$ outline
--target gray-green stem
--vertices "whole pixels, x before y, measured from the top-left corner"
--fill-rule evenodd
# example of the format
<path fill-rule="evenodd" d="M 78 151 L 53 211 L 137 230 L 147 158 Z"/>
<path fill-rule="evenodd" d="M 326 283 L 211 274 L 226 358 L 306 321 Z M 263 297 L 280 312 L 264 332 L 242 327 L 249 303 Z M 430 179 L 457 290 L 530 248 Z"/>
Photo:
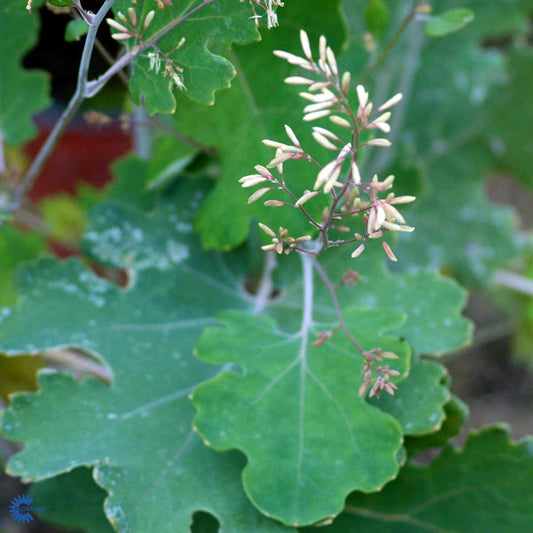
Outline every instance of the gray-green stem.
<path fill-rule="evenodd" d="M 105 0 L 104 4 L 93 18 L 86 39 L 79 68 L 77 84 L 76 90 L 67 107 L 64 111 L 45 141 L 24 177 L 15 189 L 12 202 L 11 210 L 18 208 L 26 192 L 32 187 L 64 131 L 85 98 L 87 88 L 89 67 L 95 44 L 96 35 L 101 24 L 114 3 L 115 0 Z"/>

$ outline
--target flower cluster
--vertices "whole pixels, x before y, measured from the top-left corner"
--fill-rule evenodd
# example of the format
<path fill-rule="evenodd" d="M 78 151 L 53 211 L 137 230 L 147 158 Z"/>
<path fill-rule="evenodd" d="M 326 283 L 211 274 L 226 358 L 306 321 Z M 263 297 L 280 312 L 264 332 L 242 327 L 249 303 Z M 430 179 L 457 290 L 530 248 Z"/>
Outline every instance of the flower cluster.
<path fill-rule="evenodd" d="M 310 240 L 311 236 L 303 236 L 295 238 L 290 236 L 289 231 L 285 228 L 279 226 L 278 235 L 269 227 L 265 224 L 259 223 L 259 227 L 270 237 L 272 238 L 272 243 L 261 247 L 265 251 L 274 251 L 279 254 L 284 253 L 288 255 L 292 250 L 297 249 L 297 244 Z"/>
<path fill-rule="evenodd" d="M 388 351 L 383 351 L 379 348 L 377 348 L 363 353 L 365 360 L 364 366 L 361 372 L 363 376 L 363 382 L 359 390 L 359 396 L 365 395 L 370 386 L 369 397 L 375 396 L 379 398 L 382 391 L 384 390 L 389 394 L 393 396 L 397 386 L 390 381 L 391 377 L 395 377 L 400 374 L 397 370 L 390 369 L 388 365 L 379 365 L 377 366 L 373 363 L 382 361 L 384 359 L 399 359 L 395 353 Z M 373 377 L 373 371 L 377 373 L 377 377 Z"/>
<path fill-rule="evenodd" d="M 267 25 L 268 29 L 278 26 L 277 7 L 284 7 L 284 2 L 277 0 L 248 0 L 253 11 L 253 15 L 251 18 L 255 20 L 256 27 L 259 25 L 259 21 L 265 14 L 267 17 Z M 263 14 L 258 14 L 256 7 L 263 11 Z M 240 0 L 242 4 L 246 0 Z"/>
<path fill-rule="evenodd" d="M 141 22 L 137 16 L 136 10 L 133 6 L 127 9 L 128 14 L 128 18 L 121 12 L 116 13 L 121 22 L 119 22 L 110 18 L 106 19 L 107 22 L 113 29 L 118 30 L 118 33 L 113 33 L 112 38 L 119 41 L 135 38 L 141 40 L 145 30 L 149 27 L 155 15 L 155 10 L 150 10 Z"/>
<path fill-rule="evenodd" d="M 257 200 L 273 189 L 282 190 L 291 197 L 292 202 L 282 202 L 278 200 L 266 200 L 265 206 L 289 206 L 300 209 L 319 233 L 319 239 L 323 244 L 318 254 L 330 246 L 360 242 L 351 255 L 355 258 L 364 251 L 366 238 L 380 239 L 387 257 L 393 261 L 397 260 L 389 245 L 383 238 L 384 231 L 411 232 L 414 228 L 405 224 L 405 219 L 396 206 L 414 201 L 414 196 L 397 196 L 391 191 L 395 176 L 388 176 L 382 180 L 376 175 L 366 182 L 361 175 L 357 161 L 361 146 L 388 147 L 392 144 L 386 138 L 375 136 L 363 142 L 360 135 L 364 132 L 374 133 L 390 133 L 391 109 L 401 101 L 402 95 L 398 93 L 376 108 L 369 98 L 369 94 L 361 84 L 356 86 L 357 106 L 353 108 L 349 100 L 351 85 L 351 76 L 349 72 L 340 73 L 335 55 L 324 36 L 319 38 L 318 59 L 314 58 L 308 35 L 302 30 L 300 36 L 303 57 L 277 49 L 273 54 L 311 73 L 311 77 L 291 76 L 284 80 L 288 84 L 306 86 L 306 90 L 299 95 L 308 102 L 304 109 L 303 122 L 310 122 L 326 118 L 341 131 L 346 131 L 346 136 L 321 126 L 312 126 L 312 136 L 320 146 L 335 153 L 335 158 L 321 166 L 302 146 L 291 127 L 284 125 L 289 142 L 281 142 L 269 139 L 262 140 L 264 144 L 276 150 L 274 158 L 265 166 L 256 166 L 257 174 L 246 176 L 240 180 L 243 187 L 248 187 L 269 181 L 268 185 L 250 195 L 249 203 Z M 283 162 L 300 159 L 313 163 L 317 169 L 312 190 L 307 190 L 297 197 L 288 187 L 283 176 Z M 330 229 L 347 230 L 347 226 L 333 226 L 334 222 L 344 217 L 356 218 L 362 216 L 365 223 L 365 233 L 355 233 L 352 239 L 329 241 L 328 234 Z M 320 221 L 314 220 L 302 206 L 321 192 L 331 197 L 330 207 Z M 278 168 L 280 179 L 274 177 L 270 169 Z"/>
<path fill-rule="evenodd" d="M 149 11 L 141 23 L 134 7 L 128 8 L 128 18 L 122 13 L 118 11 L 117 16 L 120 22 L 113 19 L 108 18 L 107 23 L 117 32 L 112 34 L 112 38 L 119 41 L 125 41 L 133 38 L 143 43 L 143 37 L 144 33 L 153 21 L 155 14 L 154 10 Z M 174 49 L 167 53 L 163 52 L 155 43 L 151 50 L 147 55 L 149 62 L 149 70 L 159 73 L 163 67 L 163 75 L 170 79 L 170 85 L 182 90 L 187 90 L 183 81 L 183 70 L 170 56 L 184 45 L 186 39 L 182 37 Z M 165 5 L 173 6 L 170 0 L 158 0 L 159 9 L 163 9 Z M 137 45 L 135 45 L 133 51 Z"/>

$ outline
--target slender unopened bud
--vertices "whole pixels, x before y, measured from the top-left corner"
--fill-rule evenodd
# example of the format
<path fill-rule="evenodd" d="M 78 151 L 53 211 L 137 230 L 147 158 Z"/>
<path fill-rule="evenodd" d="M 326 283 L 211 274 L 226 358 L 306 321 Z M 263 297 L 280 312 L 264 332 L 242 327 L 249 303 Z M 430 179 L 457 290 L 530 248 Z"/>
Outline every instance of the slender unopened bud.
<path fill-rule="evenodd" d="M 342 75 L 341 87 L 344 94 L 344 96 L 348 94 L 351 81 L 351 76 L 350 72 L 346 71 L 348 72 L 344 72 L 343 77 Z"/>
<path fill-rule="evenodd" d="M 323 110 L 315 111 L 304 115 L 303 120 L 308 122 L 322 118 L 331 114 L 331 110 L 329 109 L 325 109 Z"/>
<path fill-rule="evenodd" d="M 388 100 L 377 109 L 378 113 L 386 110 L 394 106 L 399 103 L 402 99 L 403 98 L 403 94 L 402 93 L 398 93 Z"/>
<path fill-rule="evenodd" d="M 365 248 L 365 244 L 363 243 L 362 243 L 352 252 L 351 257 L 354 258 L 355 258 L 361 255 L 363 252 Z"/>
<path fill-rule="evenodd" d="M 129 35 L 129 30 L 125 26 L 110 18 L 107 18 L 106 21 L 108 25 L 115 29 L 119 30 L 121 32 L 128 33 Z"/>
<path fill-rule="evenodd" d="M 286 78 L 285 78 L 284 82 L 287 84 L 294 85 L 310 85 L 314 83 L 314 81 L 300 76 L 291 76 Z"/>
<path fill-rule="evenodd" d="M 145 18 L 143 26 L 145 30 L 146 29 L 147 29 L 151 23 L 155 15 L 155 11 L 153 10 L 151 10 L 147 15 Z"/>
<path fill-rule="evenodd" d="M 313 131 L 312 135 L 315 140 L 322 146 L 327 149 L 336 151 L 339 148 L 335 145 L 320 133 L 316 131 Z"/>
<path fill-rule="evenodd" d="M 373 122 L 366 126 L 366 129 L 378 129 L 384 132 L 385 133 L 390 133 L 391 129 L 390 125 L 388 123 L 384 122 Z"/>
<path fill-rule="evenodd" d="M 329 66 L 330 66 L 332 73 L 336 76 L 338 76 L 338 68 L 334 52 L 332 50 L 329 46 L 326 50 L 326 54 Z"/>
<path fill-rule="evenodd" d="M 286 161 L 295 157 L 295 154 L 287 152 L 283 152 L 279 151 L 275 158 L 271 160 L 269 164 L 268 163 L 267 168 L 273 168 L 277 166 Z"/>
<path fill-rule="evenodd" d="M 319 56 L 320 60 L 324 65 L 326 62 L 326 58 L 327 60 L 326 53 L 327 43 L 326 39 L 324 35 L 321 35 L 319 39 Z"/>
<path fill-rule="evenodd" d="M 360 109 L 364 109 L 367 105 L 368 101 L 368 93 L 365 89 L 363 85 L 357 85 L 356 89 L 358 97 Z"/>
<path fill-rule="evenodd" d="M 330 117 L 330 121 L 335 124 L 345 128 L 352 129 L 352 124 L 347 120 L 342 117 L 335 115 L 334 115 Z"/>
<path fill-rule="evenodd" d="M 130 7 L 129 9 L 128 7 L 128 14 L 131 21 L 134 27 L 137 25 L 137 17 L 136 12 L 134 8 Z"/>
<path fill-rule="evenodd" d="M 373 123 L 377 123 L 386 122 L 390 119 L 391 115 L 391 113 L 390 112 L 386 112 L 384 113 L 375 119 L 374 118 Z"/>
<path fill-rule="evenodd" d="M 390 203 L 393 204 L 405 204 L 413 202 L 416 200 L 416 196 L 399 196 L 401 197 L 396 197 L 392 199 L 391 199 Z"/>
<path fill-rule="evenodd" d="M 312 64 L 305 59 L 285 51 L 279 50 L 274 50 L 273 53 L 278 57 L 285 60 L 289 63 L 293 65 L 299 66 L 305 69 L 309 70 L 313 70 Z"/>
<path fill-rule="evenodd" d="M 279 207 L 287 205 L 286 203 L 278 200 L 268 200 L 264 202 L 264 206 L 269 207 Z"/>
<path fill-rule="evenodd" d="M 337 180 L 340 174 L 342 168 L 342 164 L 338 164 L 336 168 L 335 168 L 326 182 L 324 186 L 324 193 L 329 193 L 332 189 L 334 186 L 338 185 Z"/>
<path fill-rule="evenodd" d="M 351 166 L 352 177 L 354 181 L 355 185 L 361 183 L 361 178 L 358 166 L 356 163 L 355 159 L 352 159 Z"/>
<path fill-rule="evenodd" d="M 249 204 L 254 202 L 259 199 L 265 194 L 271 190 L 271 188 L 269 187 L 266 187 L 259 189 L 252 194 L 249 198 L 247 203 Z"/>
<path fill-rule="evenodd" d="M 296 147 L 300 148 L 300 143 L 297 137 L 291 127 L 287 125 L 284 125 L 286 133 L 289 138 L 293 143 Z"/>
<path fill-rule="evenodd" d="M 111 37 L 117 41 L 130 39 L 132 36 L 131 34 L 127 33 L 116 33 L 111 35 Z"/>
<path fill-rule="evenodd" d="M 323 167 L 318 174 L 314 187 L 315 190 L 321 187 L 324 182 L 328 181 L 330 177 L 340 165 L 336 159 L 335 159 Z"/>
<path fill-rule="evenodd" d="M 396 224 L 388 221 L 385 221 L 382 225 L 383 227 L 392 231 L 405 232 L 411 232 L 416 228 L 409 226 Z"/>
<path fill-rule="evenodd" d="M 387 256 L 391 261 L 396 262 L 397 262 L 397 258 L 390 247 L 388 243 L 384 241 L 382 241 L 382 244 L 385 252 Z"/>
<path fill-rule="evenodd" d="M 251 175 L 243 177 L 238 181 L 241 183 L 242 188 L 247 188 L 252 187 L 260 183 L 262 183 L 268 181 L 267 178 L 264 177 L 260 175 Z"/>
<path fill-rule="evenodd" d="M 296 201 L 295 206 L 297 208 L 301 206 L 314 197 L 320 193 L 317 191 L 312 191 L 306 190 L 302 196 Z"/>
<path fill-rule="evenodd" d="M 405 223 L 405 219 L 404 218 L 398 210 L 391 205 L 385 202 L 382 203 L 382 204 L 385 211 L 387 215 L 387 220 L 392 221 L 398 220 L 401 223 Z"/>
<path fill-rule="evenodd" d="M 325 137 L 338 142 L 341 142 L 341 139 L 332 132 L 324 128 L 317 126 L 312 127 L 313 131 L 319 133 Z"/>
<path fill-rule="evenodd" d="M 304 113 L 309 113 L 319 111 L 323 109 L 326 109 L 330 107 L 334 104 L 334 102 L 326 101 L 322 102 L 320 102 L 307 105 L 304 109 Z"/>
<path fill-rule="evenodd" d="M 258 223 L 258 225 L 260 228 L 262 230 L 268 235 L 271 237 L 275 238 L 276 237 L 276 233 L 269 227 L 266 225 L 262 223 Z"/>
<path fill-rule="evenodd" d="M 300 30 L 300 40 L 303 52 L 306 57 L 311 60 L 312 58 L 312 54 L 309 39 L 307 34 L 304 30 Z"/>
<path fill-rule="evenodd" d="M 383 138 L 375 138 L 363 144 L 369 146 L 390 147 L 392 143 L 388 140 Z"/>

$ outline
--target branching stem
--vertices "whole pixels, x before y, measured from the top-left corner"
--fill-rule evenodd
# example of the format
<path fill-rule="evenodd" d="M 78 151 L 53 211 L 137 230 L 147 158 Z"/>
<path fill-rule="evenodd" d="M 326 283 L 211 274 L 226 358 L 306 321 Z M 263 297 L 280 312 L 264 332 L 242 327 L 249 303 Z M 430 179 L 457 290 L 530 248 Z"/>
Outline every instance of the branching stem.
<path fill-rule="evenodd" d="M 26 174 L 16 187 L 13 196 L 11 210 L 18 208 L 25 194 L 33 185 L 64 131 L 83 101 L 86 97 L 87 81 L 90 62 L 95 44 L 96 35 L 101 24 L 114 3 L 115 0 L 106 0 L 98 12 L 92 19 L 86 39 L 79 68 L 77 86 L 75 92 L 68 105 L 55 125 L 32 163 Z"/>
<path fill-rule="evenodd" d="M 353 336 L 347 327 L 342 315 L 342 314 L 336 293 L 334 284 L 330 280 L 325 271 L 316 258 L 312 259 L 314 268 L 326 286 L 330 294 L 335 310 L 338 321 L 341 328 L 352 343 L 363 356 L 365 352 L 363 348 Z"/>

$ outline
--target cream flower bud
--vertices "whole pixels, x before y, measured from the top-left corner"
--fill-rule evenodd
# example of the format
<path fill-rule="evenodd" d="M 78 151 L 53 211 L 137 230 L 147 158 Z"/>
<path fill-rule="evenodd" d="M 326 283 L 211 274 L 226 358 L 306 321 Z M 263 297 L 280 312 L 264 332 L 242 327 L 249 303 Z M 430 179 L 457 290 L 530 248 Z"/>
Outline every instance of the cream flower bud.
<path fill-rule="evenodd" d="M 322 146 L 327 149 L 332 150 L 338 150 L 338 147 L 331 142 L 324 136 L 320 133 L 316 131 L 313 131 L 312 135 L 315 140 Z"/>
<path fill-rule="evenodd" d="M 262 223 L 258 223 L 258 225 L 260 228 L 262 230 L 268 235 L 271 237 L 275 238 L 276 237 L 276 233 L 269 227 L 266 225 Z"/>
<path fill-rule="evenodd" d="M 308 113 L 309 114 L 304 115 L 303 120 L 309 122 L 317 119 L 322 118 L 331 114 L 331 110 L 329 109 L 325 109 L 317 111 L 316 111 Z"/>
<path fill-rule="evenodd" d="M 387 242 L 383 241 L 382 240 L 382 244 L 385 252 L 387 256 L 391 261 L 396 262 L 398 261 L 396 256 L 395 255 Z M 383 354 L 385 353 L 389 354 L 393 352 L 386 352 L 382 353 L 382 357 L 387 357 Z"/>
<path fill-rule="evenodd" d="M 287 84 L 294 85 L 309 85 L 314 83 L 314 81 L 300 76 L 291 76 L 286 78 L 285 78 L 284 82 Z"/>
<path fill-rule="evenodd" d="M 375 138 L 363 144 L 369 146 L 390 147 L 392 143 L 388 140 L 383 138 Z"/>
<path fill-rule="evenodd" d="M 311 60 L 312 58 L 312 54 L 309 39 L 307 34 L 304 30 L 300 30 L 300 40 L 303 52 L 306 57 Z"/>
<path fill-rule="evenodd" d="M 352 129 L 352 124 L 347 120 L 342 117 L 335 115 L 334 115 L 330 117 L 330 121 L 335 124 L 345 128 Z"/>
<path fill-rule="evenodd" d="M 403 98 L 403 94 L 402 93 L 398 93 L 388 100 L 377 109 L 378 113 L 386 110 L 394 106 L 399 103 L 402 99 Z"/>
<path fill-rule="evenodd" d="M 320 193 L 317 191 L 312 191 L 306 190 L 302 196 L 296 201 L 295 206 L 297 208 L 301 206 L 314 197 Z"/>
<path fill-rule="evenodd" d="M 113 28 L 125 33 L 129 33 L 129 29 L 124 26 L 113 19 L 109 18 L 106 19 L 107 24 Z"/>
<path fill-rule="evenodd" d="M 348 72 L 344 72 L 343 77 L 342 75 L 341 87 L 344 94 L 344 96 L 348 94 L 351 81 L 351 76 L 350 72 L 346 71 Z"/>
<path fill-rule="evenodd" d="M 269 191 L 272 189 L 269 187 L 265 187 L 260 189 L 259 189 L 252 194 L 249 198 L 247 203 L 249 204 L 254 202 L 260 198 Z"/>
<path fill-rule="evenodd" d="M 363 252 L 365 248 L 365 244 L 363 243 L 360 245 L 352 252 L 351 257 L 354 258 L 355 258 L 361 255 Z"/>
<path fill-rule="evenodd" d="M 128 33 L 116 33 L 111 35 L 112 38 L 118 41 L 121 40 L 126 40 L 132 38 L 132 35 Z"/>
<path fill-rule="evenodd" d="M 368 93 L 365 89 L 363 85 L 357 85 L 356 89 L 358 97 L 360 109 L 364 109 L 367 105 L 368 101 Z"/>
<path fill-rule="evenodd" d="M 145 30 L 146 29 L 147 29 L 151 23 L 155 15 L 155 11 L 153 10 L 152 10 L 146 15 L 143 26 Z"/>

